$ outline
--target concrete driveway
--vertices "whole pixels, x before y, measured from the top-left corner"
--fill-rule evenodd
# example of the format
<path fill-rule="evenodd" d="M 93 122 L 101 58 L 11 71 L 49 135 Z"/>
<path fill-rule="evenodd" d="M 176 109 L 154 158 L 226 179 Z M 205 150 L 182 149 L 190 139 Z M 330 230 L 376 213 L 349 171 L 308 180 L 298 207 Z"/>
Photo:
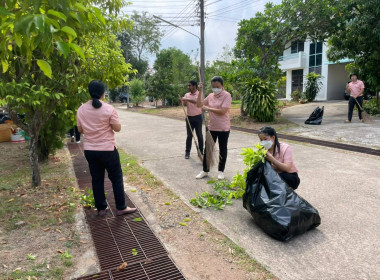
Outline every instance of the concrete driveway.
<path fill-rule="evenodd" d="M 330 141 L 342 142 L 352 144 L 356 144 L 374 148 L 380 148 L 380 118 L 374 118 L 374 122 L 371 124 L 359 123 L 358 112 L 354 110 L 352 122 L 353 123 L 347 124 L 343 122 L 347 120 L 348 108 L 348 101 L 343 100 L 341 101 L 313 102 L 286 108 L 282 110 L 281 115 L 287 119 L 299 125 L 299 127 L 295 127 L 288 129 L 285 133 L 295 134 L 301 136 L 322 139 Z M 305 125 L 304 122 L 318 105 L 320 107 L 324 106 L 324 117 L 321 125 Z"/>
<path fill-rule="evenodd" d="M 275 275 L 283 280 L 310 279 L 348 280 L 367 279 L 380 279 L 380 182 L 379 178 L 380 160 L 376 157 L 309 145 L 292 144 L 295 162 L 301 179 L 301 184 L 297 192 L 319 210 L 322 222 L 318 228 L 295 238 L 286 244 L 270 238 L 255 225 L 250 215 L 242 206 L 242 200 L 234 201 L 233 205 L 222 211 L 204 209 L 200 210 L 201 215 L 222 232 L 247 251 L 251 256 L 264 265 Z M 120 147 L 139 158 L 143 165 L 149 169 L 186 203 L 195 196 L 196 191 L 200 192 L 209 188 L 205 180 L 196 180 L 195 177 L 202 167 L 193 147 L 190 160 L 184 159 L 185 140 L 186 136 L 185 122 L 154 116 L 128 112 L 122 109 L 118 109 L 122 125 L 122 132 L 117 134 L 117 142 Z M 257 136 L 240 132 L 232 131 L 230 135 L 228 157 L 225 174 L 227 179 L 231 179 L 235 172 L 244 168 L 240 153 L 242 147 L 251 147 L 258 142 Z M 217 171 L 215 167 L 209 174 L 216 177 Z M 222 274 L 219 279 L 224 279 Z"/>

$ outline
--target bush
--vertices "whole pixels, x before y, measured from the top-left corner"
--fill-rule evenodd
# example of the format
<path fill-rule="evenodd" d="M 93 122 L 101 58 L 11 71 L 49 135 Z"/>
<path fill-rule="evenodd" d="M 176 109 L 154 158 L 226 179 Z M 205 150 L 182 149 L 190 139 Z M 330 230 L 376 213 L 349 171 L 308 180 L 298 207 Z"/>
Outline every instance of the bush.
<path fill-rule="evenodd" d="M 321 77 L 322 76 L 313 72 L 311 72 L 306 75 L 305 91 L 304 90 L 306 100 L 310 102 L 314 100 L 322 86 L 322 82 L 320 81 Z"/>
<path fill-rule="evenodd" d="M 242 88 L 242 111 L 260 122 L 269 122 L 274 121 L 274 119 L 277 107 L 276 90 L 275 85 L 269 82 L 264 81 L 258 78 L 254 78 L 244 84 Z"/>
<path fill-rule="evenodd" d="M 300 91 L 296 90 L 291 93 L 291 97 L 293 101 L 299 101 L 301 98 L 302 93 Z"/>
<path fill-rule="evenodd" d="M 130 94 L 132 99 L 136 106 L 137 106 L 146 99 L 146 92 L 144 88 L 143 81 L 135 78 L 130 82 L 129 89 L 130 87 Z"/>
<path fill-rule="evenodd" d="M 368 102 L 367 102 L 363 104 L 363 108 L 365 111 L 366 112 L 371 115 L 380 115 L 380 102 L 377 101 L 375 97 L 371 97 Z"/>

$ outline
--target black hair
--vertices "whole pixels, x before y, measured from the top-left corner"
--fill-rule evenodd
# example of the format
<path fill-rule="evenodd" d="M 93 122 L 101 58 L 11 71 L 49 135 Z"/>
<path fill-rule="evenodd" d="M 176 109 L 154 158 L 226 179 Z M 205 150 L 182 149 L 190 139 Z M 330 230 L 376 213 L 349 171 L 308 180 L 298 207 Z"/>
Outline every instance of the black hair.
<path fill-rule="evenodd" d="M 351 75 L 350 73 L 350 80 L 352 76 L 356 76 L 358 79 L 358 75 L 356 73 L 352 73 Z"/>
<path fill-rule="evenodd" d="M 193 86 L 196 86 L 197 88 L 198 84 L 195 80 L 189 80 L 191 81 L 187 82 Z"/>
<path fill-rule="evenodd" d="M 219 82 L 223 87 L 223 80 L 220 76 L 216 76 L 211 79 L 211 83 L 215 82 Z"/>
<path fill-rule="evenodd" d="M 105 91 L 105 86 L 103 82 L 96 80 L 94 80 L 89 83 L 88 88 L 90 95 L 91 96 L 93 100 L 92 104 L 94 108 L 99 108 L 103 105 L 102 104 L 99 100 L 104 93 Z"/>
<path fill-rule="evenodd" d="M 273 155 L 275 155 L 276 151 L 276 147 L 278 150 L 279 155 L 280 153 L 280 145 L 277 134 L 274 128 L 268 126 L 264 126 L 266 127 L 262 127 L 259 131 L 258 134 L 263 134 L 267 135 L 271 137 L 275 136 L 275 140 L 274 147 Z"/>

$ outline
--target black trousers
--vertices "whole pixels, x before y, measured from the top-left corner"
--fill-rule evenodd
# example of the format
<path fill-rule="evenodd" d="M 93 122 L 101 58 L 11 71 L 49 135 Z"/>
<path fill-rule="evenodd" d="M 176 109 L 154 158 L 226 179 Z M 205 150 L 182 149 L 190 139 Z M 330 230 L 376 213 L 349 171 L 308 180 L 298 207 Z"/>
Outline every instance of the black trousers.
<path fill-rule="evenodd" d="M 203 143 L 202 124 L 202 115 L 199 115 L 195 116 L 188 116 L 189 121 L 191 126 L 191 129 L 190 129 L 188 122 L 186 121 L 187 136 L 186 143 L 186 149 L 184 153 L 189 154 L 191 150 L 192 140 L 193 137 L 191 131 L 192 128 L 192 130 L 195 130 L 197 136 L 199 148 L 201 153 L 203 153 Z"/>
<path fill-rule="evenodd" d="M 298 173 L 293 173 L 281 172 L 283 173 L 279 173 L 280 177 L 294 190 L 297 189 L 300 183 L 300 178 L 298 177 Z"/>
<path fill-rule="evenodd" d="M 75 126 L 75 127 L 69 130 L 70 136 L 73 137 L 75 133 L 75 138 L 77 142 L 80 141 L 80 135 L 81 135 L 79 131 L 78 130 L 77 126 Z"/>
<path fill-rule="evenodd" d="M 126 208 L 124 188 L 123 181 L 123 176 L 120 162 L 119 153 L 115 147 L 114 151 L 94 151 L 86 150 L 84 151 L 86 159 L 88 162 L 90 171 L 92 178 L 92 186 L 94 195 L 95 203 L 95 207 L 99 210 L 103 210 L 107 208 L 107 204 L 105 195 L 104 190 L 104 184 L 105 170 L 107 170 L 108 176 L 112 184 L 116 206 L 117 210 L 122 210 Z"/>
<path fill-rule="evenodd" d="M 351 97 L 349 98 L 348 111 L 348 120 L 351 121 L 352 119 L 353 111 L 355 106 L 357 107 L 358 111 L 359 118 L 361 121 L 362 117 L 361 111 L 357 104 L 355 100 L 355 98 Z M 356 99 L 362 108 L 363 98 L 362 96 L 358 97 Z"/>
<path fill-rule="evenodd" d="M 215 143 L 218 139 L 219 149 L 219 160 L 218 171 L 224 172 L 225 167 L 227 158 L 227 148 L 230 131 L 225 132 L 217 131 L 210 131 L 210 132 Z M 208 172 L 210 171 L 207 167 L 206 160 L 206 147 L 205 150 L 203 160 L 203 171 Z"/>

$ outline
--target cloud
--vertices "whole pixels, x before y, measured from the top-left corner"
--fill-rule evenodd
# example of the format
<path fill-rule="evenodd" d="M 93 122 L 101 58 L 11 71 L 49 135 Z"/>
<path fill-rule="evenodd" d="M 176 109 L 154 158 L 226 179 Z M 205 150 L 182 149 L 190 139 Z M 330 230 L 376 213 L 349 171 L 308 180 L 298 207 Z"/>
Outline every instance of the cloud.
<path fill-rule="evenodd" d="M 281 0 L 267 1 L 268 0 L 224 0 L 220 1 L 214 0 L 205 0 L 206 23 L 205 34 L 205 55 L 207 61 L 214 61 L 223 51 L 223 47 L 228 44 L 232 49 L 234 46 L 238 28 L 238 22 L 243 19 L 248 19 L 254 17 L 255 13 L 264 10 L 264 5 L 268 2 L 272 2 L 276 4 L 281 3 Z M 134 4 L 124 10 L 130 14 L 133 10 L 142 11 L 147 11 L 149 14 L 160 15 L 165 19 L 183 26 L 183 28 L 199 36 L 200 32 L 199 27 L 185 26 L 197 18 L 194 16 L 181 23 L 179 20 L 195 11 L 197 0 L 187 1 L 178 1 L 170 0 L 166 1 L 154 0 L 144 1 L 146 0 L 137 0 L 132 3 Z M 172 47 L 177 48 L 188 54 L 193 58 L 195 53 L 199 52 L 199 42 L 197 38 L 177 28 L 176 30 L 169 26 L 165 26 L 161 28 L 166 34 L 161 41 L 161 49 Z M 150 56 L 149 60 L 152 66 L 156 56 Z"/>

